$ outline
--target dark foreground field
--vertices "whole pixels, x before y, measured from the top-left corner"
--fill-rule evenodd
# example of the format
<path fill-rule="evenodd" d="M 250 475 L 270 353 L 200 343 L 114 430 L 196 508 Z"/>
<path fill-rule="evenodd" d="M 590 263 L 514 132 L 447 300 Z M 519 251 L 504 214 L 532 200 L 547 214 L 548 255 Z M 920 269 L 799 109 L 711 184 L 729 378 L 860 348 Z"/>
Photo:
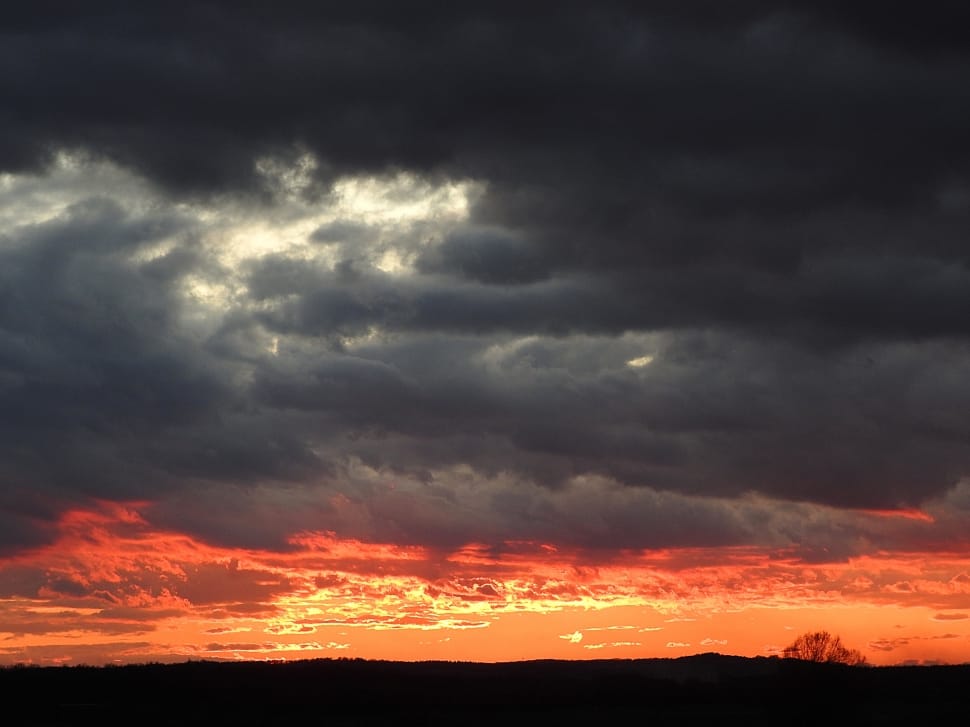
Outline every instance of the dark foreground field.
<path fill-rule="evenodd" d="M 21 714 L 12 725 L 137 724 L 206 725 L 369 725 L 373 724 L 480 725 L 611 725 L 753 725 L 904 725 L 964 723 L 970 711 L 970 666 L 906 667 L 846 667 L 768 658 L 744 658 L 709 654 L 678 659 L 610 660 L 580 662 L 546 661 L 487 664 L 436 662 L 410 663 L 354 660 L 315 660 L 285 664 L 196 662 L 115 667 L 12 668 L 0 670 L 0 691 L 6 715 Z"/>

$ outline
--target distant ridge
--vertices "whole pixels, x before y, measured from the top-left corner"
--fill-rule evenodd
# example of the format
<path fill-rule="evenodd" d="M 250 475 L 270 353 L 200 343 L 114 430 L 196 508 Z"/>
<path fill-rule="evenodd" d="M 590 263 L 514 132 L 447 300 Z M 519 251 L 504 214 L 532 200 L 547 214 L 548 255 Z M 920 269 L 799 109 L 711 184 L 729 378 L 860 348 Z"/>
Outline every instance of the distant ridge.
<path fill-rule="evenodd" d="M 354 724 L 385 724 L 390 712 L 421 715 L 420 724 L 487 724 L 525 714 L 556 720 L 557 725 L 584 724 L 646 710 L 661 724 L 817 724 L 830 718 L 862 725 L 927 723 L 927 719 L 963 719 L 970 711 L 970 666 L 882 667 L 818 664 L 771 657 L 742 657 L 711 653 L 667 659 L 540 660 L 496 663 L 432 661 L 406 662 L 354 659 L 326 659 L 276 663 L 200 661 L 108 667 L 17 667 L 0 670 L 0 688 L 8 710 L 21 709 L 38 716 L 30 725 L 131 724 L 134 711 L 149 710 L 154 725 L 160 715 L 172 715 L 170 724 L 235 725 L 289 724 L 312 716 L 316 725 L 329 710 L 354 713 Z"/>

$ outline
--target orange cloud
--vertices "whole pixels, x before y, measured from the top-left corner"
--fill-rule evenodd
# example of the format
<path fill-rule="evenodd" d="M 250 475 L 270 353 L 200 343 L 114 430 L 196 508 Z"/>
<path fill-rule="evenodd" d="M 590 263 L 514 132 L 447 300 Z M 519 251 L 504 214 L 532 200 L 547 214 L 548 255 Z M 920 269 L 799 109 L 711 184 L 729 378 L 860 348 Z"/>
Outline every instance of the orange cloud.
<path fill-rule="evenodd" d="M 273 654 L 275 658 L 300 658 L 337 649 L 355 655 L 418 659 L 434 654 L 464 659 L 536 658 L 557 655 L 574 658 L 577 643 L 587 652 L 610 648 L 625 656 L 661 655 L 671 648 L 689 652 L 730 647 L 751 656 L 780 649 L 791 636 L 783 617 L 816 628 L 837 617 L 847 643 L 855 632 L 873 655 L 905 652 L 907 658 L 964 659 L 970 652 L 970 556 L 957 553 L 877 554 L 833 562 L 803 561 L 795 551 L 746 547 L 593 552 L 546 543 L 520 541 L 492 544 L 470 543 L 451 551 L 340 538 L 333 532 L 303 532 L 292 535 L 289 552 L 219 547 L 151 525 L 142 503 L 101 503 L 96 509 L 65 512 L 53 543 L 0 560 L 0 662 L 70 663 L 97 658 L 104 661 L 181 660 L 203 653 L 231 659 L 247 653 Z M 639 639 L 591 642 L 584 634 L 634 631 Z M 885 614 L 905 617 L 914 632 L 905 638 L 893 634 Z M 940 622 L 966 629 L 944 640 L 931 624 Z M 416 641 L 408 634 L 447 630 L 449 639 Z M 261 634 L 256 639 L 213 641 L 213 634 Z M 765 646 L 764 629 L 774 632 L 776 643 Z"/>

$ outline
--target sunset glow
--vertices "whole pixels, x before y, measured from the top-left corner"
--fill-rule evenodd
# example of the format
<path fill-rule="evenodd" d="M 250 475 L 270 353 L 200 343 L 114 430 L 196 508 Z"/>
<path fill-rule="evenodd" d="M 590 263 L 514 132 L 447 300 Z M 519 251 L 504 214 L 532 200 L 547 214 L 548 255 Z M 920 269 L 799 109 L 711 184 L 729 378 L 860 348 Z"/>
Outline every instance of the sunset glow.
<path fill-rule="evenodd" d="M 808 562 L 789 552 L 752 548 L 587 552 L 530 542 L 467 545 L 451 551 L 340 539 L 329 533 L 300 533 L 290 538 L 290 547 L 280 552 L 212 546 L 150 525 L 150 504 L 104 504 L 99 509 L 66 511 L 58 523 L 58 536 L 50 545 L 3 560 L 2 664 L 94 663 L 228 659 L 280 659 L 338 657 L 504 661 L 541 658 L 662 657 L 714 651 L 752 656 L 777 654 L 799 632 L 822 627 L 842 633 L 860 646 L 872 664 L 909 661 L 960 662 L 970 645 L 970 558 L 961 555 L 912 552 L 857 557 L 841 562 Z"/>

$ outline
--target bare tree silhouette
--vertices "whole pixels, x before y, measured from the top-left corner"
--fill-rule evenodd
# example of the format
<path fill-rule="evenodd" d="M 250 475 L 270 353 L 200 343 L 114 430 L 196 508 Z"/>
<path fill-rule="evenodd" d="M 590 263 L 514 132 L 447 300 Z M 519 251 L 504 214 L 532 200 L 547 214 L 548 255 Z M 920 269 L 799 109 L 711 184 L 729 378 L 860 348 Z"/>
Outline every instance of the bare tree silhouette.
<path fill-rule="evenodd" d="M 816 631 L 803 634 L 796 638 L 794 642 L 784 649 L 783 657 L 823 663 L 837 663 L 851 665 L 862 665 L 866 663 L 866 659 L 860 651 L 846 647 L 839 636 L 833 635 L 826 631 Z"/>

